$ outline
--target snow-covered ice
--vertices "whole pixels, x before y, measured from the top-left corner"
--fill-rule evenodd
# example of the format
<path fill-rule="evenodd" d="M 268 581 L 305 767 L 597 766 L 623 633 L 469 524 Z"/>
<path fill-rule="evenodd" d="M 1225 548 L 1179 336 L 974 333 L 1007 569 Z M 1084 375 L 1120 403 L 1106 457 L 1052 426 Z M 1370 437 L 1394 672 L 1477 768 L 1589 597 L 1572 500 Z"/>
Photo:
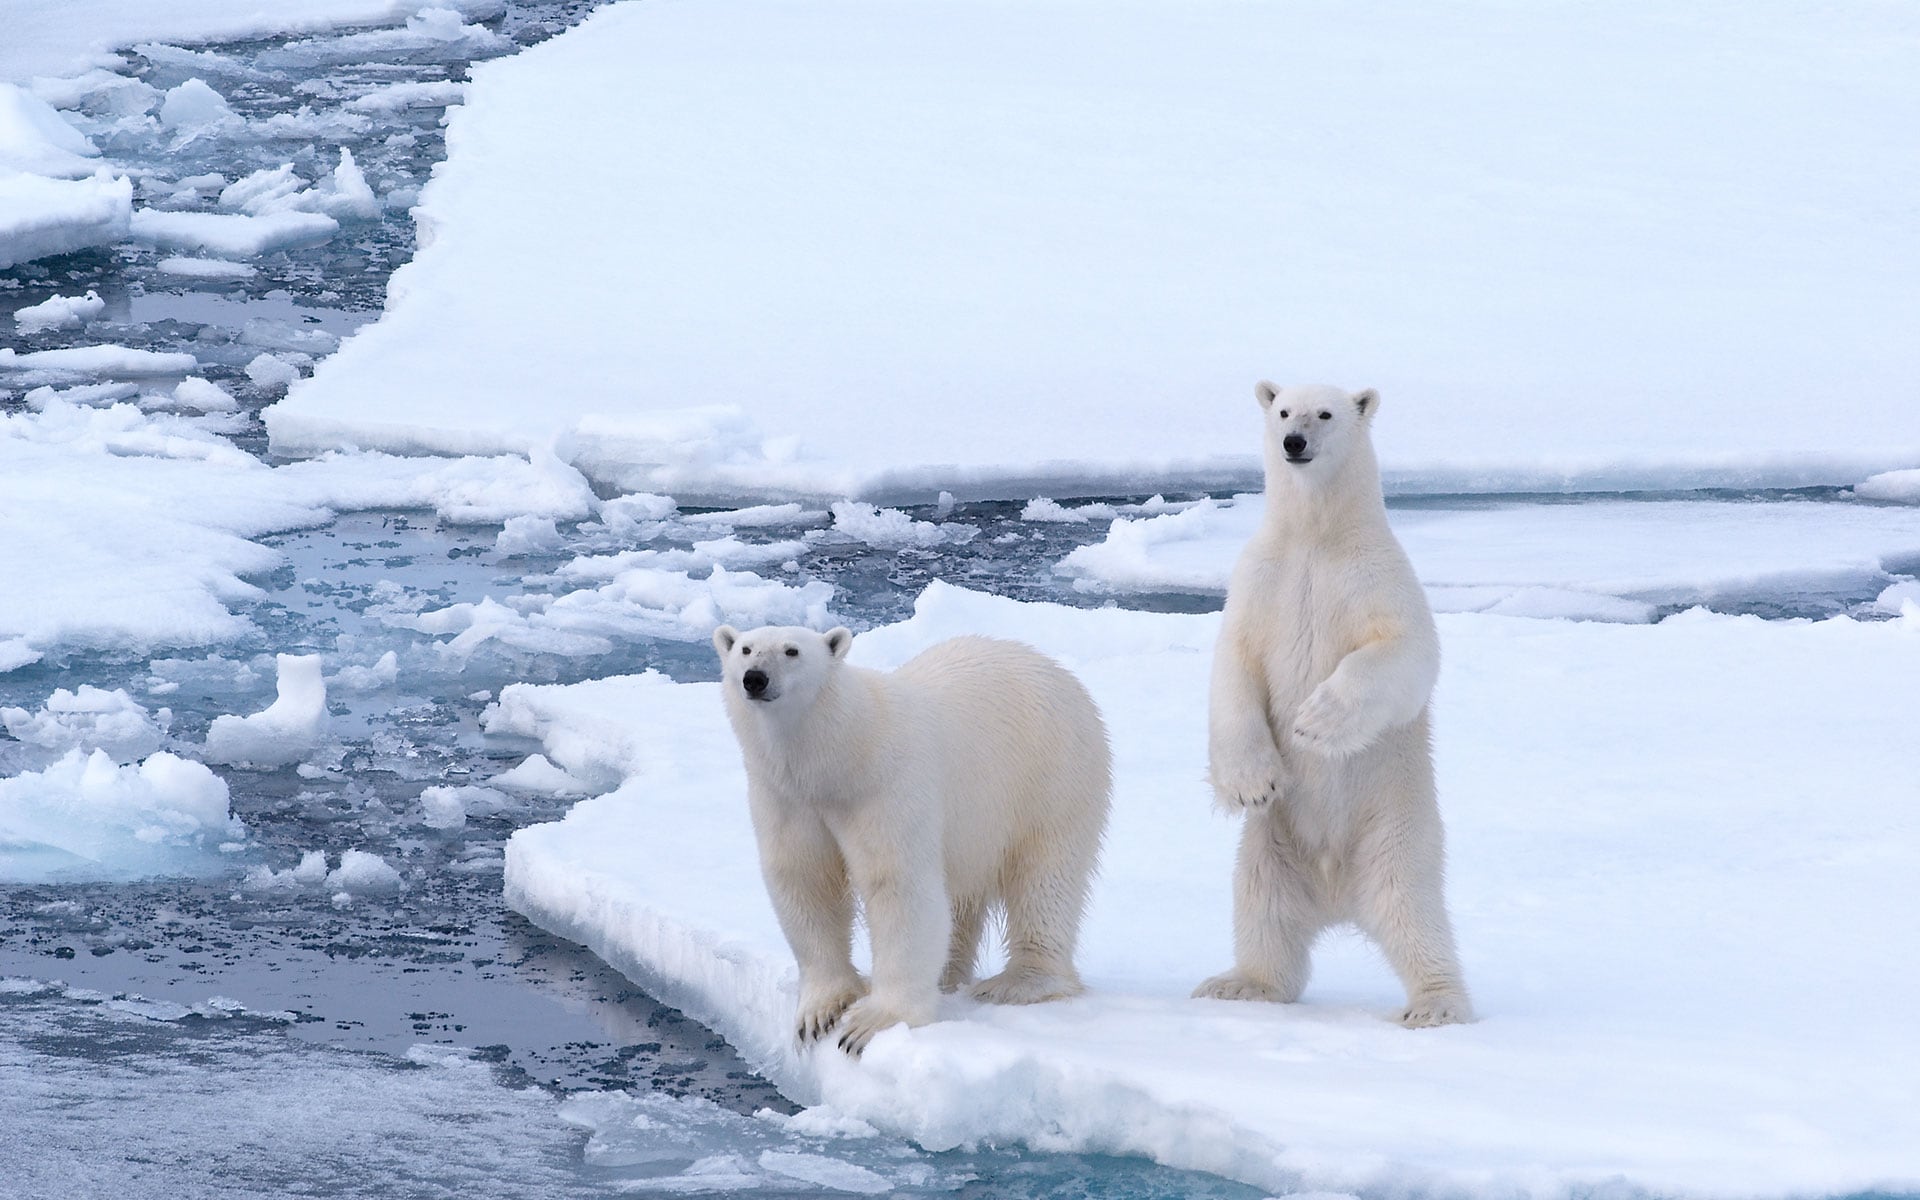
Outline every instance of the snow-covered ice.
<path fill-rule="evenodd" d="M 1436 701 L 1438 766 L 1449 829 L 1450 893 L 1479 1024 L 1410 1032 L 1385 1019 L 1402 995 L 1386 965 L 1357 937 L 1325 938 L 1304 1003 L 1287 1007 L 1187 1000 L 1192 984 L 1230 962 L 1229 885 L 1235 824 L 1210 812 L 1204 779 L 1205 682 L 1218 618 L 1027 605 L 934 585 L 910 621 L 860 635 L 854 655 L 869 666 L 892 666 L 941 636 L 988 631 L 1031 641 L 1076 669 L 1104 708 L 1116 753 L 1116 808 L 1082 948 L 1090 995 L 1068 1003 L 1004 1010 L 949 998 L 940 1024 L 881 1036 L 857 1065 L 830 1048 L 800 1053 L 790 1039 L 794 970 L 761 885 L 738 757 L 713 684 L 675 684 L 658 675 L 505 690 L 491 719 L 498 730 L 539 737 L 556 763 L 618 790 L 577 805 L 564 821 L 517 832 L 508 848 L 508 902 L 718 1029 L 789 1094 L 940 1148 L 976 1139 L 1137 1153 L 1282 1189 L 1423 1191 L 1565 1196 L 1607 1187 L 1702 1196 L 1781 1196 L 1920 1186 L 1920 1143 L 1912 1135 L 1909 997 L 1920 969 L 1902 949 L 1917 893 L 1909 799 L 1920 764 L 1909 728 L 1920 699 L 1920 620 L 1779 622 L 1688 612 L 1649 627 L 1443 615 L 1446 667 Z"/>
<path fill-rule="evenodd" d="M 1595 500 L 1574 504 L 1542 504 L 1519 501 L 1436 503 L 1390 509 L 1389 516 L 1438 610 L 1610 620 L 1647 620 L 1663 607 L 1711 603 L 1730 597 L 1798 596 L 1851 589 L 1862 592 L 1920 568 L 1920 510 L 1832 500 L 1773 501 L 1669 500 Z M 1178 592 L 1223 595 L 1235 557 L 1258 525 L 1265 501 L 1258 494 L 1201 502 L 1176 513 L 1114 520 L 1104 540 L 1071 551 L 1056 568 L 1083 590 L 1111 594 Z"/>
<path fill-rule="evenodd" d="M 1839 485 L 1920 463 L 1914 292 L 1920 257 L 1909 214 L 1883 198 L 1920 190 L 1910 131 L 1920 124 L 1920 14 L 1885 5 L 1835 21 L 1824 9 L 1783 4 L 1528 9 L 1488 0 L 1454 8 L 1119 4 L 1099 13 L 1063 0 L 986 8 L 960 0 L 899 6 L 732 0 L 718 6 L 612 5 L 553 41 L 477 68 L 448 126 L 449 156 L 420 196 L 421 251 L 394 275 L 388 310 L 266 415 L 276 449 L 303 454 L 341 445 L 472 453 L 551 443 L 600 482 L 680 496 L 911 499 L 1090 495 L 1250 485 L 1258 476 L 1254 381 L 1263 376 L 1383 388 L 1378 441 L 1390 488 L 1402 492 Z"/>
<path fill-rule="evenodd" d="M 1857 494 L 1868 499 L 1907 504 L 1920 504 L 1920 467 L 1883 473 L 1873 476 L 1862 482 L 1854 489 Z"/>
<path fill-rule="evenodd" d="M 329 722 L 321 655 L 282 654 L 277 655 L 276 699 L 266 710 L 246 716 L 224 715 L 215 718 L 207 732 L 206 756 L 212 762 L 259 767 L 276 767 L 298 762 L 317 750 L 325 740 Z"/>

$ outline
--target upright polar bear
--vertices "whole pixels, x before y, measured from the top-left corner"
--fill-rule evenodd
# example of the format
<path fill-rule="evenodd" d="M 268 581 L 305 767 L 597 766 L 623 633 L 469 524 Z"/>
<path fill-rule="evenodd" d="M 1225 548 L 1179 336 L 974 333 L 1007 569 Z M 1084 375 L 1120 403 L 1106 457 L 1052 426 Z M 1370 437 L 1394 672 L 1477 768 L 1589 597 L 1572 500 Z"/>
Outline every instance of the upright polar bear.
<path fill-rule="evenodd" d="M 1278 388 L 1263 380 L 1256 389 L 1265 420 L 1266 517 L 1233 569 L 1214 663 L 1210 702 L 1210 779 L 1220 804 L 1247 811 L 1233 886 L 1236 967 L 1199 985 L 1196 996 L 1293 1002 L 1307 984 L 1311 943 L 1327 926 L 1351 920 L 1378 942 L 1407 989 L 1404 1025 L 1427 1026 L 1473 1019 L 1443 897 L 1443 833 L 1434 787 L 1427 705 L 1439 668 L 1438 637 L 1422 588 L 1388 525 L 1370 431 L 1379 396 L 1320 386 Z"/>
<path fill-rule="evenodd" d="M 959 637 L 935 645 L 890 674 L 846 664 L 851 633 L 771 626 L 743 633 L 722 626 L 713 637 L 722 663 L 724 704 L 744 754 L 749 803 L 768 892 L 800 972 L 797 1035 L 810 1042 L 839 1025 L 841 1047 L 856 1055 L 884 1027 L 933 1021 L 939 992 L 968 986 L 990 908 L 1004 907 L 1009 962 L 1003 972 L 971 987 L 973 997 L 996 1003 L 1031 1003 L 1072 996 L 1082 989 L 1073 961 L 1078 930 L 1109 809 L 1111 765 L 1106 732 L 1094 702 L 1077 680 L 1054 661 L 1021 644 L 981 637 Z M 856 897 L 864 909 L 872 946 L 871 991 L 854 969 L 850 946 Z"/>

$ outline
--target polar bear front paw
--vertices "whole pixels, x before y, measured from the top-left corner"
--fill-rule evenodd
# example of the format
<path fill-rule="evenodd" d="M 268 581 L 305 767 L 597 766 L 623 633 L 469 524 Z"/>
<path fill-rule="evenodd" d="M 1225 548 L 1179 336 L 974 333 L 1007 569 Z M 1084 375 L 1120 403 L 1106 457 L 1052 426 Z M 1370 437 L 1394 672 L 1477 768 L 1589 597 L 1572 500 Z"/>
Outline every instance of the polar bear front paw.
<path fill-rule="evenodd" d="M 866 996 L 856 1001 L 848 1007 L 839 1022 L 840 1035 L 837 1043 L 842 1050 L 854 1057 L 859 1057 L 876 1034 L 895 1025 L 924 1023 L 911 1020 L 908 1016 L 887 1005 L 876 1003 L 872 996 Z"/>
<path fill-rule="evenodd" d="M 1328 680 L 1321 683 L 1301 706 L 1294 720 L 1293 735 L 1301 745 L 1323 756 L 1337 758 L 1349 756 L 1365 748 L 1377 731 L 1372 728 L 1365 709 Z"/>
<path fill-rule="evenodd" d="M 1415 996 L 1398 1018 L 1399 1023 L 1409 1028 L 1424 1028 L 1459 1023 L 1471 1023 L 1475 1019 L 1470 1001 L 1463 992 L 1444 992 Z"/>
<path fill-rule="evenodd" d="M 1270 746 L 1259 752 L 1214 755 L 1208 774 L 1218 805 L 1228 810 L 1249 810 L 1268 806 L 1279 800 L 1284 790 L 1284 768 L 1277 751 Z"/>
<path fill-rule="evenodd" d="M 803 993 L 796 1017 L 796 1036 L 803 1045 L 811 1043 L 825 1036 L 853 1003 L 860 999 L 866 992 L 865 982 L 857 978 L 831 987 Z"/>
<path fill-rule="evenodd" d="M 1078 977 L 1040 969 L 1010 968 L 974 985 L 968 990 L 973 999 L 986 1003 L 1013 1005 L 1035 1004 L 1077 996 L 1085 990 Z"/>
<path fill-rule="evenodd" d="M 1285 1002 L 1286 998 L 1277 986 L 1257 980 L 1236 970 L 1210 977 L 1195 988 L 1191 996 L 1198 998 L 1241 1001 Z"/>

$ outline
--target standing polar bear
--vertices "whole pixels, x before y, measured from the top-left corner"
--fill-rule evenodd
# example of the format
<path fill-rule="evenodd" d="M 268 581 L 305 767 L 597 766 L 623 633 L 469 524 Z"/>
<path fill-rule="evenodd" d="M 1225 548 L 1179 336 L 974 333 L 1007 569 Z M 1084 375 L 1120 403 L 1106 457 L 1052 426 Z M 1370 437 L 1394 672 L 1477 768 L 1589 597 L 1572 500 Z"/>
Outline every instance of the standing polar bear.
<path fill-rule="evenodd" d="M 1004 908 L 1008 962 L 1004 971 L 971 987 L 973 997 L 995 1003 L 1032 1003 L 1072 996 L 1083 990 L 1072 959 L 1109 809 L 1111 768 L 1106 731 L 1094 702 L 1078 680 L 1052 660 L 1023 645 L 979 636 L 940 642 L 889 674 L 847 664 L 851 633 L 773 626 L 742 633 L 724 626 L 715 632 L 725 707 L 744 754 L 750 810 L 770 899 L 799 967 L 798 1037 L 811 1042 L 838 1025 L 841 1047 L 857 1056 L 876 1033 L 899 1022 L 917 1026 L 934 1020 L 938 992 L 968 987 L 990 908 Z M 872 988 L 853 969 L 851 943 L 856 897 L 864 910 L 872 947 Z"/>
<path fill-rule="evenodd" d="M 1278 388 L 1263 380 L 1255 390 L 1264 414 L 1266 513 L 1232 573 L 1210 686 L 1209 776 L 1220 804 L 1247 812 L 1234 880 L 1235 968 L 1199 984 L 1195 996 L 1293 1002 L 1307 984 L 1311 943 L 1329 925 L 1351 920 L 1379 944 L 1408 991 L 1401 1022 L 1414 1028 L 1473 1019 L 1443 897 L 1444 849 L 1431 757 L 1428 706 L 1439 668 L 1438 636 L 1422 588 L 1388 524 L 1369 427 L 1379 407 L 1378 393 L 1313 386 Z"/>

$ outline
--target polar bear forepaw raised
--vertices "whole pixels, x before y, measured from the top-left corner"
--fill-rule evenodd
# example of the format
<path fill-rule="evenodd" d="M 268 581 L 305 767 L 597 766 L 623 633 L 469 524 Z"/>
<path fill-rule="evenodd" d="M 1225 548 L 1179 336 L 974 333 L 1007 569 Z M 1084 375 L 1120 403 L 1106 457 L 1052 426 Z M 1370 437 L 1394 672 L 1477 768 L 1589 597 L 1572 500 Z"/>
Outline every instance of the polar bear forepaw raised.
<path fill-rule="evenodd" d="M 1297 711 L 1293 726 L 1293 737 L 1303 746 L 1325 757 L 1344 758 L 1363 750 L 1374 738 L 1377 732 L 1365 708 L 1350 698 L 1330 680 L 1319 685 Z"/>
<path fill-rule="evenodd" d="M 1284 768 L 1278 752 L 1269 747 L 1262 753 L 1216 754 L 1208 774 L 1218 805 L 1229 810 L 1247 810 L 1267 807 L 1280 799 L 1284 791 Z"/>

